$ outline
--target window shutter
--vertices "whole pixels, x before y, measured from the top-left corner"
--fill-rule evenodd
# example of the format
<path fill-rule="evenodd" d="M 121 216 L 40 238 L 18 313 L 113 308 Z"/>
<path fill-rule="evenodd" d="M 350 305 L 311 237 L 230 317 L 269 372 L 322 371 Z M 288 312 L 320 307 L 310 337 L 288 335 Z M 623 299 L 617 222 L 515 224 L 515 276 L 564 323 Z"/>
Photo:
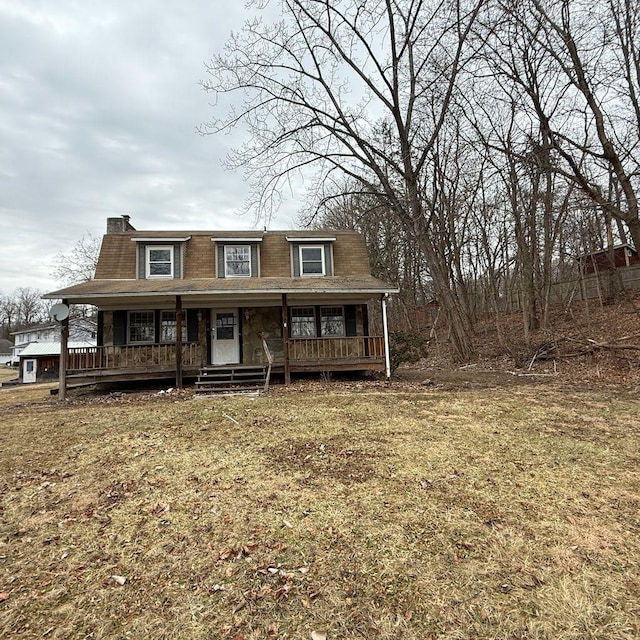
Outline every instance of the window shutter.
<path fill-rule="evenodd" d="M 141 243 L 138 243 L 138 279 L 146 279 L 146 246 Z"/>
<path fill-rule="evenodd" d="M 174 271 L 174 278 L 182 278 L 182 253 L 183 247 L 179 243 L 174 246 L 174 263 L 173 267 Z"/>
<path fill-rule="evenodd" d="M 127 341 L 126 339 L 127 311 L 121 310 L 113 311 L 113 341 L 114 345 L 125 345 Z"/>
<path fill-rule="evenodd" d="M 225 268 L 224 249 L 224 245 L 218 243 L 217 248 L 217 275 L 220 279 L 225 277 Z"/>
<path fill-rule="evenodd" d="M 198 309 L 186 309 L 187 320 L 187 340 L 190 342 L 197 342 L 199 338 L 198 331 Z"/>
<path fill-rule="evenodd" d="M 293 272 L 294 277 L 300 276 L 300 253 L 299 246 L 301 245 L 293 244 L 292 247 Z"/>
<path fill-rule="evenodd" d="M 324 243 L 325 272 L 327 276 L 333 276 L 332 261 L 332 245 L 329 243 Z"/>
<path fill-rule="evenodd" d="M 347 305 L 344 307 L 345 317 L 345 332 L 347 337 L 357 336 L 357 328 L 356 305 Z"/>
<path fill-rule="evenodd" d="M 259 271 L 258 250 L 258 245 L 251 245 L 251 277 L 259 277 L 258 269 Z"/>

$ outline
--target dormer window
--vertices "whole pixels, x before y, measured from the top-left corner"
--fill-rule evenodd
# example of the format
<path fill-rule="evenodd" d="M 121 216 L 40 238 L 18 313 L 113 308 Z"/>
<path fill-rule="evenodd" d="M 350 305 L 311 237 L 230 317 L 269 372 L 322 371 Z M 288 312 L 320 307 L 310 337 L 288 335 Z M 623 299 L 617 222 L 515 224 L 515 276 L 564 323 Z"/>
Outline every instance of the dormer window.
<path fill-rule="evenodd" d="M 135 237 L 130 239 L 137 244 L 137 264 L 136 271 L 138 279 L 166 279 L 183 277 L 183 261 L 187 243 L 192 236 L 180 237 L 150 237 Z"/>
<path fill-rule="evenodd" d="M 259 247 L 263 237 L 212 237 L 211 241 L 216 243 L 216 273 L 218 278 L 258 278 L 260 274 L 260 256 Z"/>
<path fill-rule="evenodd" d="M 146 278 L 174 278 L 174 248 L 171 244 L 164 246 L 146 246 Z"/>
<path fill-rule="evenodd" d="M 251 247 L 247 245 L 224 245 L 225 277 L 251 277 L 252 273 L 251 264 Z"/>
<path fill-rule="evenodd" d="M 302 245 L 299 247 L 300 261 L 300 276 L 322 276 L 326 275 L 325 250 L 324 245 Z"/>
<path fill-rule="evenodd" d="M 333 244 L 337 238 L 333 237 L 306 236 L 286 236 L 286 238 L 291 246 L 292 270 L 293 277 L 320 277 L 333 275 Z"/>

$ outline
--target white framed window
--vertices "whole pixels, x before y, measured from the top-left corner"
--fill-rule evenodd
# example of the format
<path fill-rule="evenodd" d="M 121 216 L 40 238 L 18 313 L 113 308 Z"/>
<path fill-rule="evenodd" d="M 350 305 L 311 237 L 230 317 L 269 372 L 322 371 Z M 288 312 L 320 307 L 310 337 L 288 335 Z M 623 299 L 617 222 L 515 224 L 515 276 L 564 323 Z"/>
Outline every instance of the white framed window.
<path fill-rule="evenodd" d="M 321 307 L 320 312 L 321 337 L 341 336 L 345 336 L 345 327 L 344 308 L 340 306 L 336 306 L 334 307 Z"/>
<path fill-rule="evenodd" d="M 154 311 L 130 311 L 128 319 L 128 342 L 133 344 L 140 343 L 155 343 L 155 316 Z"/>
<path fill-rule="evenodd" d="M 176 313 L 174 309 L 173 311 L 161 311 L 160 332 L 160 342 L 165 343 L 176 343 L 177 327 Z M 188 341 L 187 336 L 187 325 L 185 312 L 183 310 L 182 315 L 182 322 L 181 341 L 184 343 Z"/>
<path fill-rule="evenodd" d="M 169 245 L 165 246 L 155 245 L 146 246 L 146 278 L 170 278 L 174 277 L 174 247 Z"/>
<path fill-rule="evenodd" d="M 326 276 L 325 249 L 324 245 L 299 245 L 300 276 Z"/>
<path fill-rule="evenodd" d="M 316 336 L 316 323 L 314 307 L 293 307 L 291 310 L 291 337 L 295 338 L 314 337 Z"/>
<path fill-rule="evenodd" d="M 224 249 L 225 267 L 225 277 L 251 277 L 251 247 L 247 245 L 225 245 Z"/>

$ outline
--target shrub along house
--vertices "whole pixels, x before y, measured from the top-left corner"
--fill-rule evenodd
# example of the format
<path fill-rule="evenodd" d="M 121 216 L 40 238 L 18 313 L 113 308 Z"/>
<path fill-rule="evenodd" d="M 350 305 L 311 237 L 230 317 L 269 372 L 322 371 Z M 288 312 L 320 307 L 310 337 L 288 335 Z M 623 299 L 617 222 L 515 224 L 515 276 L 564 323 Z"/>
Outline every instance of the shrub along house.
<path fill-rule="evenodd" d="M 66 379 L 69 384 L 174 377 L 179 387 L 184 377 L 198 377 L 203 387 L 218 374 L 242 379 L 242 374 L 269 364 L 289 382 L 292 371 L 380 370 L 390 376 L 386 319 L 386 297 L 398 290 L 370 275 L 363 237 L 351 231 L 253 231 L 231 232 L 193 231 L 182 232 L 136 231 L 125 216 L 107 219 L 107 233 L 103 238 L 94 280 L 49 293 L 45 298 L 62 299 L 65 304 L 90 304 L 98 306 L 98 346 L 91 349 L 66 348 Z M 367 303 L 372 299 L 380 300 L 383 323 L 381 335 L 370 335 Z"/>

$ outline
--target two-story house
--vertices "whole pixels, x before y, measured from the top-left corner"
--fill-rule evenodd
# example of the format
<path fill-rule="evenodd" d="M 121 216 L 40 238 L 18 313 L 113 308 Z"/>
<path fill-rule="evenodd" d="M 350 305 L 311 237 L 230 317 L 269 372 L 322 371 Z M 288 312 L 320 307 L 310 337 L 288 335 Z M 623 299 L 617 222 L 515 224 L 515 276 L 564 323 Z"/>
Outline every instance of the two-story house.
<path fill-rule="evenodd" d="M 351 231 L 183 231 L 137 231 L 126 216 L 108 219 L 94 280 L 46 294 L 45 298 L 60 299 L 67 304 L 90 304 L 98 306 L 98 346 L 92 350 L 68 350 L 68 384 L 109 380 L 171 378 L 194 377 L 218 367 L 237 368 L 263 365 L 268 359 L 289 382 L 291 373 L 304 371 L 377 370 L 389 372 L 385 298 L 398 290 L 370 275 L 364 237 Z M 384 328 L 379 335 L 370 335 L 368 302 L 376 298 L 381 305 Z"/>
<path fill-rule="evenodd" d="M 29 345 L 33 343 L 54 342 L 59 335 L 60 328 L 53 322 L 34 324 L 20 330 L 11 333 L 14 339 L 11 362 L 16 365 L 18 365 L 20 353 Z"/>

